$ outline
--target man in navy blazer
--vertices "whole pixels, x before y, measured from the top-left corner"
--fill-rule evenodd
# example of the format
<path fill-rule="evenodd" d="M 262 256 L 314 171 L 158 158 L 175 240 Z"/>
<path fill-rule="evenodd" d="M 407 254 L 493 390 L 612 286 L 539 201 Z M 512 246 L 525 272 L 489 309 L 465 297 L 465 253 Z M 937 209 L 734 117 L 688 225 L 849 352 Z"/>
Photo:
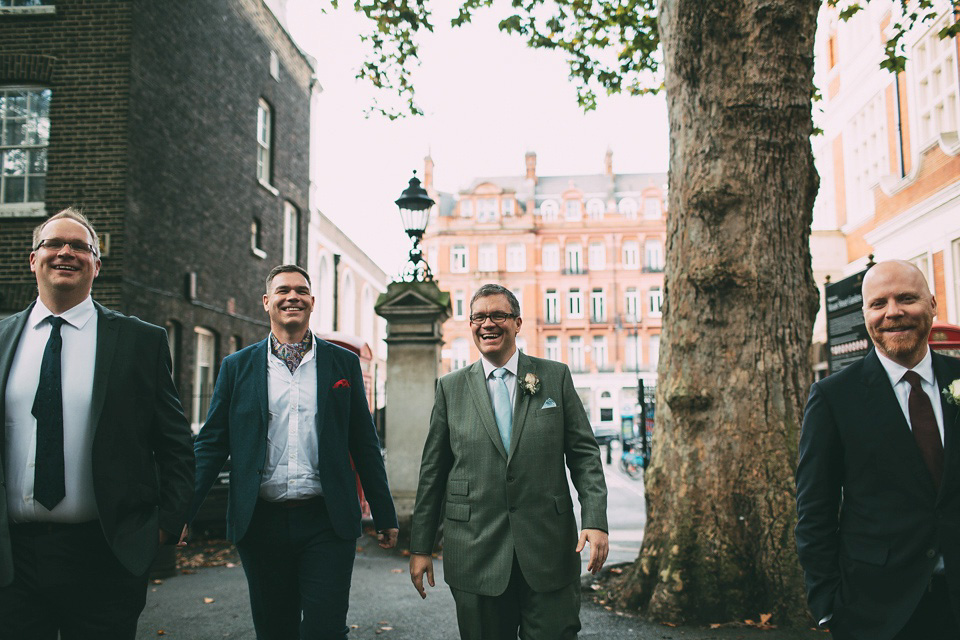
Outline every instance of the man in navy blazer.
<path fill-rule="evenodd" d="M 862 291 L 865 322 L 875 347 L 864 359 L 813 385 L 805 411 L 797 473 L 797 546 L 804 571 L 809 604 L 816 620 L 837 638 L 863 640 L 955 640 L 960 637 L 960 424 L 957 402 L 941 392 L 960 377 L 960 360 L 931 352 L 927 343 L 937 305 L 920 270 L 906 261 L 892 261 L 875 264 L 864 277 Z"/>
<path fill-rule="evenodd" d="M 265 339 L 223 359 L 207 418 L 194 444 L 197 461 L 196 494 L 191 513 L 191 521 L 229 456 L 231 464 L 226 534 L 237 546 L 248 581 L 253 618 L 258 640 L 320 639 L 347 638 L 346 616 L 356 540 L 361 534 L 361 514 L 351 457 L 372 511 L 381 548 L 395 547 L 398 527 L 379 444 L 367 404 L 358 358 L 353 353 L 316 338 L 308 328 L 314 301 L 307 272 L 294 264 L 275 267 L 267 278 L 263 305 L 270 318 L 271 334 Z"/>

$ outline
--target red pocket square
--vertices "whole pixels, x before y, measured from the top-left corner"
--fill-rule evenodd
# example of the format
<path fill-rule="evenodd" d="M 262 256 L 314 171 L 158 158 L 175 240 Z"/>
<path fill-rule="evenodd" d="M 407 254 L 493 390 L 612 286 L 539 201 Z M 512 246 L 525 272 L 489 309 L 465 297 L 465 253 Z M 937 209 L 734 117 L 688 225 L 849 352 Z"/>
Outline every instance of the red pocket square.
<path fill-rule="evenodd" d="M 350 386 L 349 382 L 345 379 L 339 379 L 333 386 L 334 389 L 341 388 L 350 388 Z"/>

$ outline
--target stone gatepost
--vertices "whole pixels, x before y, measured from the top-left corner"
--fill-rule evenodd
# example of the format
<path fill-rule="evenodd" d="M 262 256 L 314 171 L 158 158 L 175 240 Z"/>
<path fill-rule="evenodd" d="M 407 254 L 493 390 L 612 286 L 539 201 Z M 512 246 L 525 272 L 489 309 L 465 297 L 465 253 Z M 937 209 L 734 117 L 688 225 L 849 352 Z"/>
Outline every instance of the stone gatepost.
<path fill-rule="evenodd" d="M 392 282 L 385 293 L 380 295 L 375 306 L 376 312 L 387 320 L 387 359 L 385 437 L 387 474 L 400 521 L 402 539 L 407 538 L 418 485 L 420 462 L 435 396 L 435 384 L 439 376 L 442 339 L 442 324 L 451 315 L 450 294 L 439 289 L 435 282 Z"/>

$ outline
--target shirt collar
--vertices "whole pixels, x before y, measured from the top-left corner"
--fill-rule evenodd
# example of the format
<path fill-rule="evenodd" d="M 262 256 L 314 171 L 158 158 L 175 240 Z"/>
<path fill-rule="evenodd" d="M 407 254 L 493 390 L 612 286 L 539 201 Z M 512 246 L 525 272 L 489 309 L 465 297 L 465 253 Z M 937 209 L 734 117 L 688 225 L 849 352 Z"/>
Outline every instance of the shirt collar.
<path fill-rule="evenodd" d="M 915 366 L 911 370 L 895 362 L 877 350 L 876 353 L 891 383 L 891 386 L 896 386 L 902 379 L 904 374 L 909 370 L 916 372 L 922 379 L 926 383 L 935 386 L 935 380 L 932 362 L 931 350 L 928 345 L 927 351 L 923 359 Z"/>
<path fill-rule="evenodd" d="M 503 367 L 510 373 L 517 377 L 519 349 L 515 349 L 514 353 Z M 495 369 L 499 368 L 484 357 L 481 357 L 481 361 L 484 371 L 485 378 L 488 378 Z"/>
<path fill-rule="evenodd" d="M 66 323 L 79 330 L 83 328 L 86 324 L 95 314 L 96 310 L 91 296 L 87 296 L 83 301 L 61 314 L 55 314 L 47 308 L 38 297 L 29 317 L 27 325 L 35 329 L 49 316 L 53 315 L 62 318 Z"/>

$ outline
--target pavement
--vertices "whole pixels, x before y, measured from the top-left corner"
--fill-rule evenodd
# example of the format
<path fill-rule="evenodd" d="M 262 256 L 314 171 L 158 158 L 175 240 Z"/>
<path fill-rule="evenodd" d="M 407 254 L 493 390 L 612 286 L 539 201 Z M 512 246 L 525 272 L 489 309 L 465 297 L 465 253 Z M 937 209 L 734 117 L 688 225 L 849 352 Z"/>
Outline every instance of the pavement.
<path fill-rule="evenodd" d="M 349 640 L 456 640 L 458 636 L 452 595 L 442 578 L 442 562 L 436 562 L 436 587 L 428 589 L 428 598 L 422 601 L 410 582 L 407 558 L 401 552 L 381 550 L 372 537 L 364 536 L 359 541 L 351 591 L 351 605 L 347 622 L 351 628 Z M 227 565 L 194 569 L 149 585 L 146 606 L 140 620 L 137 640 L 168 638 L 179 640 L 256 640 L 250 616 L 245 576 L 236 556 L 222 551 L 218 556 Z M 693 626 L 669 626 L 647 621 L 637 616 L 613 611 L 594 601 L 593 592 L 583 593 L 581 640 L 730 640 L 739 639 L 826 640 L 826 634 L 814 631 L 761 630 L 742 626 L 713 629 Z M 621 474 L 614 465 L 605 468 L 610 495 L 611 533 L 610 563 L 634 561 L 638 553 L 645 521 L 642 484 Z"/>

